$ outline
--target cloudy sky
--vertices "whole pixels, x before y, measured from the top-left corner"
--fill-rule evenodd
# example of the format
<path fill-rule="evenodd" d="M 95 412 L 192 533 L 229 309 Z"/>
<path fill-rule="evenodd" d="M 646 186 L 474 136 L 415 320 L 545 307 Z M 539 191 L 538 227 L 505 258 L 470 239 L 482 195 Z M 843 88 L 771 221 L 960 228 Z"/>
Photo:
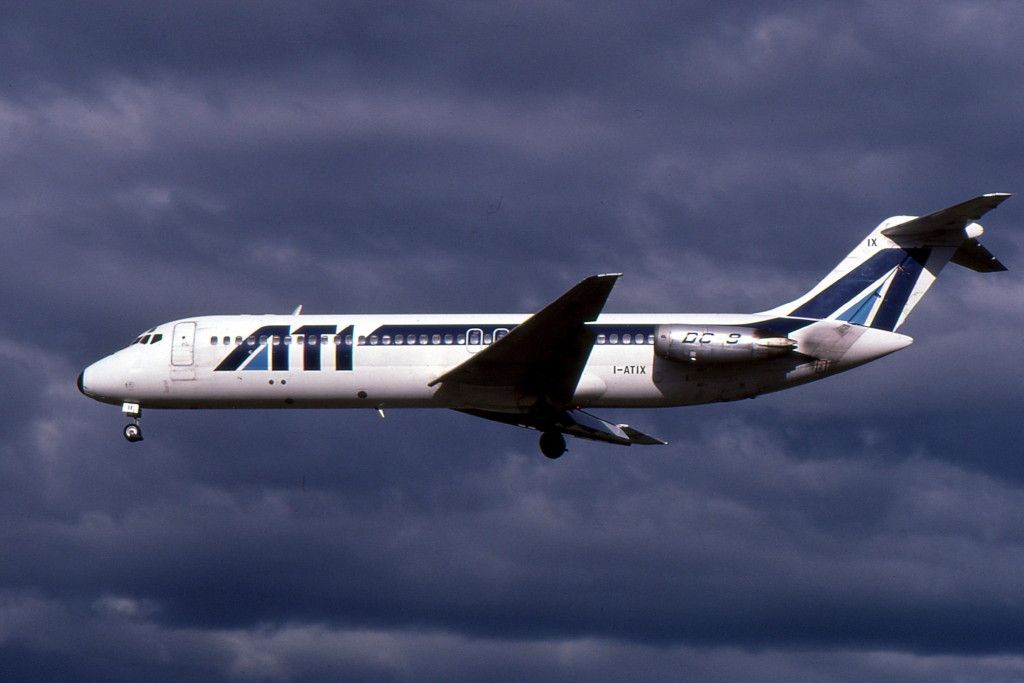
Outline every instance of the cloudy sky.
<path fill-rule="evenodd" d="M 918 341 L 906 350 L 844 376 L 741 404 L 603 413 L 669 440 L 670 447 L 626 449 L 577 441 L 557 463 L 538 455 L 535 434 L 446 412 L 286 411 L 146 413 L 144 444 L 125 443 L 119 411 L 77 394 L 76 373 L 154 324 L 194 314 L 258 312 L 438 312 L 533 311 L 589 273 L 623 271 L 606 311 L 759 311 L 800 295 L 885 216 L 928 212 L 988 191 L 1024 192 L 1024 6 L 1016 2 L 706 3 L 228 3 L 4 3 L 0 9 L 0 357 L 5 367 L 0 440 L 0 677 L 6 680 L 506 680 L 541 679 L 1009 681 L 1024 678 L 1024 474 L 1020 356 L 1024 309 L 1024 200 L 1015 197 L 987 217 L 985 243 L 1012 271 L 986 276 L 950 267 L 903 329 Z"/>

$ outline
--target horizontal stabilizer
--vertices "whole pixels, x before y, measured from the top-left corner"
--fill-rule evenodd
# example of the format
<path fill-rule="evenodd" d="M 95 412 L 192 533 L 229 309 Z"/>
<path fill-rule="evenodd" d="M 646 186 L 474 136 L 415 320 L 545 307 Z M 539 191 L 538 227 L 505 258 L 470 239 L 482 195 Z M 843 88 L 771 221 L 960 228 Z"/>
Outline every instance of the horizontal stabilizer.
<path fill-rule="evenodd" d="M 1008 269 L 976 239 L 969 239 L 964 241 L 951 258 L 951 262 L 977 272 L 985 273 L 1006 271 Z"/>
<path fill-rule="evenodd" d="M 983 215 L 996 207 L 1011 196 L 1009 193 L 989 193 L 927 215 L 911 219 L 880 231 L 883 235 L 901 244 L 908 242 L 921 245 L 945 245 L 958 246 L 965 237 L 964 229 Z"/>

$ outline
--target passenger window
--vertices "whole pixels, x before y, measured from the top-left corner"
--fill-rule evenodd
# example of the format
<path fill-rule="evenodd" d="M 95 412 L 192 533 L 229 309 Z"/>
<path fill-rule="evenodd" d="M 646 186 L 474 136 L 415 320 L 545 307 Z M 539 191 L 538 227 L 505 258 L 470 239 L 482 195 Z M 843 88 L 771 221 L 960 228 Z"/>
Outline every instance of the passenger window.
<path fill-rule="evenodd" d="M 606 343 L 606 335 L 604 334 L 600 334 L 598 335 L 597 336 L 596 343 L 602 345 Z"/>
<path fill-rule="evenodd" d="M 465 334 L 458 334 L 456 338 L 457 342 L 457 343 L 461 345 L 466 343 L 466 338 Z"/>
<path fill-rule="evenodd" d="M 267 342 L 267 336 L 262 334 L 259 338 L 259 344 L 264 346 Z"/>
<path fill-rule="evenodd" d="M 240 345 L 244 342 L 243 341 L 241 336 L 236 336 L 235 339 L 235 345 Z M 160 336 L 162 335 L 157 335 Z"/>
<path fill-rule="evenodd" d="M 385 345 L 390 345 L 391 343 L 391 336 L 389 335 L 383 335 L 382 338 L 382 344 Z"/>
<path fill-rule="evenodd" d="M 291 335 L 287 335 L 283 337 L 283 342 L 285 346 L 287 346 L 291 345 L 292 341 L 292 337 Z"/>
<path fill-rule="evenodd" d="M 417 338 L 415 334 L 408 334 L 406 338 L 406 343 L 409 344 L 416 344 L 416 340 Z"/>
<path fill-rule="evenodd" d="M 486 344 L 491 344 L 492 342 L 492 337 L 491 333 L 484 333 L 483 342 L 486 346 Z"/>
<path fill-rule="evenodd" d="M 306 343 L 314 346 L 316 345 L 318 341 L 318 337 L 315 335 L 309 335 L 306 339 Z"/>
<path fill-rule="evenodd" d="M 614 333 L 609 335 L 609 343 L 612 344 L 617 344 L 619 340 L 618 336 L 619 335 Z"/>
<path fill-rule="evenodd" d="M 481 342 L 481 338 L 482 334 L 481 330 L 473 329 L 468 332 L 468 343 L 471 345 L 479 345 Z"/>
<path fill-rule="evenodd" d="M 634 340 L 636 344 L 643 344 L 644 340 L 644 335 L 641 333 L 636 333 L 635 336 Z"/>
<path fill-rule="evenodd" d="M 369 340 L 370 345 L 377 345 L 378 343 L 378 336 L 376 335 L 370 335 Z"/>
<path fill-rule="evenodd" d="M 281 341 L 281 337 L 278 335 L 272 335 L 271 339 L 273 344 L 271 345 L 276 346 L 280 345 Z"/>
<path fill-rule="evenodd" d="M 622 343 L 625 344 L 631 344 L 632 340 L 632 336 L 627 333 L 622 335 Z"/>
<path fill-rule="evenodd" d="M 404 337 L 401 335 L 395 335 L 394 341 L 395 345 L 403 345 L 404 343 Z"/>
<path fill-rule="evenodd" d="M 295 336 L 295 343 L 298 345 L 304 345 L 305 341 L 305 335 L 301 334 Z"/>
<path fill-rule="evenodd" d="M 327 344 L 329 340 L 327 334 L 322 334 L 320 338 L 321 345 L 322 344 Z"/>
<path fill-rule="evenodd" d="M 344 336 L 344 344 L 347 346 L 352 346 L 353 338 L 351 334 Z"/>
<path fill-rule="evenodd" d="M 365 345 L 367 341 L 365 336 L 359 336 L 358 339 L 358 344 L 361 345 Z"/>
<path fill-rule="evenodd" d="M 158 342 L 162 339 L 163 335 L 161 334 L 154 334 L 150 342 L 150 344 L 154 344 Z"/>
<path fill-rule="evenodd" d="M 255 336 L 249 336 L 247 339 L 247 345 L 250 346 L 254 346 L 256 342 Z"/>
<path fill-rule="evenodd" d="M 435 344 L 436 345 L 441 343 L 441 335 L 439 334 L 435 334 L 431 336 L 431 344 Z"/>
<path fill-rule="evenodd" d="M 444 344 L 449 345 L 453 343 L 453 335 L 451 334 L 445 334 L 444 337 Z"/>
<path fill-rule="evenodd" d="M 649 344 L 653 345 L 655 342 L 655 338 L 653 334 L 649 334 L 647 337 L 647 344 Z"/>
<path fill-rule="evenodd" d="M 428 344 L 428 335 L 424 334 L 420 334 L 422 335 L 419 335 L 419 344 L 423 345 Z"/>
<path fill-rule="evenodd" d="M 214 336 L 212 336 L 210 340 L 210 344 L 213 345 L 217 345 L 218 343 L 218 337 Z M 149 335 L 147 335 L 144 339 L 146 340 L 141 343 L 145 343 L 148 341 Z"/>
<path fill-rule="evenodd" d="M 494 331 L 494 341 L 495 343 L 506 336 L 509 331 L 504 328 L 499 328 Z"/>

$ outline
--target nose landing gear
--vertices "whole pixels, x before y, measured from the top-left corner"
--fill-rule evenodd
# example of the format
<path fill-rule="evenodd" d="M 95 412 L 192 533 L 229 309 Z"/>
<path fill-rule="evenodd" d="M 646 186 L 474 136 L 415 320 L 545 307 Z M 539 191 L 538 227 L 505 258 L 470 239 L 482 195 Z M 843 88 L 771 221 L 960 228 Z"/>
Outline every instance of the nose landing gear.
<path fill-rule="evenodd" d="M 132 422 L 124 427 L 123 433 L 127 441 L 134 443 L 143 440 L 142 432 L 140 422 L 141 408 L 138 404 L 125 402 L 122 407 L 122 412 L 132 418 Z"/>
<path fill-rule="evenodd" d="M 128 441 L 134 443 L 143 440 L 141 428 L 137 421 L 125 426 L 123 430 L 124 436 Z"/>

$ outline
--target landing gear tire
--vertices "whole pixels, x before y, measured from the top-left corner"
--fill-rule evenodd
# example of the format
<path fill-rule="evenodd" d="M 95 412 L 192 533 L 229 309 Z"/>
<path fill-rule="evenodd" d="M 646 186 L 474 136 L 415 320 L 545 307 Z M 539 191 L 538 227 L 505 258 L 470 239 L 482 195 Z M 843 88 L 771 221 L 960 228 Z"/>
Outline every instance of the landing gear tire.
<path fill-rule="evenodd" d="M 542 433 L 539 441 L 540 449 L 544 456 L 550 459 L 558 459 L 566 450 L 566 445 L 564 437 L 560 432 L 552 431 Z"/>
<path fill-rule="evenodd" d="M 129 442 L 134 443 L 143 440 L 141 428 L 137 423 L 130 423 L 124 427 L 123 432 L 124 436 Z"/>
<path fill-rule="evenodd" d="M 122 406 L 122 412 L 133 420 L 123 428 L 123 433 L 128 442 L 134 443 L 143 440 L 140 423 L 141 407 L 139 403 L 125 401 Z"/>

